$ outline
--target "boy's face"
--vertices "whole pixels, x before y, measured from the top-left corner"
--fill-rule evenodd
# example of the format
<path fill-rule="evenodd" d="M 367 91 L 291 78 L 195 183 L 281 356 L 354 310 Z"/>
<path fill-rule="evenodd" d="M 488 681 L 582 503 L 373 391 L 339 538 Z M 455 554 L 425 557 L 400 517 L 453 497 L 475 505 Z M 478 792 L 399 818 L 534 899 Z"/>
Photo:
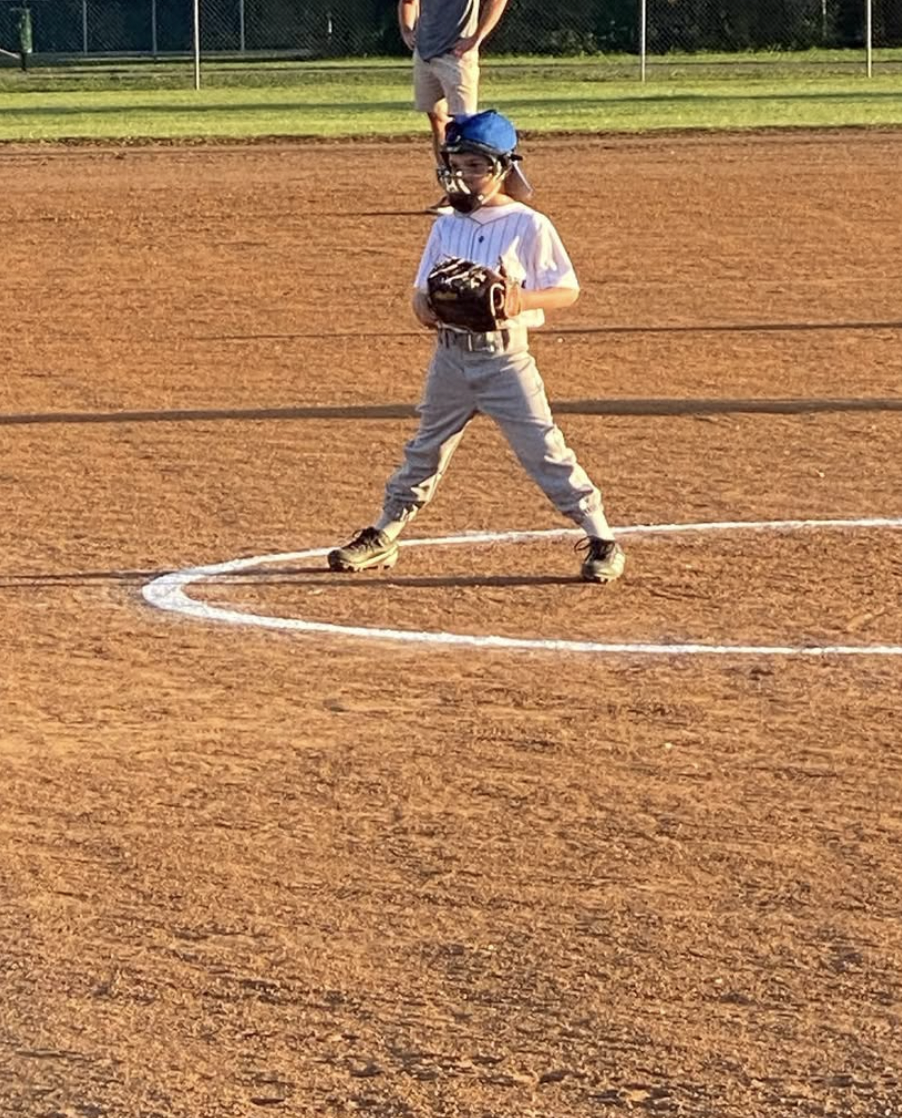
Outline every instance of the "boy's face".
<path fill-rule="evenodd" d="M 468 188 L 474 193 L 481 193 L 483 187 L 491 177 L 492 171 L 492 163 L 487 157 L 475 152 L 451 153 L 448 158 L 452 172 L 459 173 L 464 180 Z"/>
<path fill-rule="evenodd" d="M 484 205 L 495 204 L 503 188 L 505 173 L 502 161 L 493 161 L 490 157 L 479 152 L 465 151 L 447 154 L 447 169 L 440 170 L 440 177 L 452 207 L 459 212 L 470 213 Z"/>

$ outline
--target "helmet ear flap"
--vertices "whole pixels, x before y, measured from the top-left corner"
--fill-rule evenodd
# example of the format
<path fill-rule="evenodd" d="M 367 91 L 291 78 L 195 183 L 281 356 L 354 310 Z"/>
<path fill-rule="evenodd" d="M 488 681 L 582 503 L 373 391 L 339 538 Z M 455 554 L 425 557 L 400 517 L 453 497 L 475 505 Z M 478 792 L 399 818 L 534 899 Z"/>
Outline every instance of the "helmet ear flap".
<path fill-rule="evenodd" d="M 504 186 L 505 193 L 516 201 L 526 203 L 533 197 L 534 191 L 523 172 L 518 162 L 514 161 L 511 166 L 506 178 Z"/>

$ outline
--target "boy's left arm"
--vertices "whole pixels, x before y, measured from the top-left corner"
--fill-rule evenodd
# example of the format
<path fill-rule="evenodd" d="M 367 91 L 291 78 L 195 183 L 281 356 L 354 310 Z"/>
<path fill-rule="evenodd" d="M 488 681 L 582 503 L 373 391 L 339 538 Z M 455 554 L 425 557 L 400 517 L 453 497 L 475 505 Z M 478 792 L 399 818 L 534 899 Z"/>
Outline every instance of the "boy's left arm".
<path fill-rule="evenodd" d="M 571 306 L 578 300 L 580 292 L 578 286 L 556 286 L 534 289 L 525 288 L 518 283 L 508 280 L 505 295 L 504 318 L 508 320 L 516 317 L 523 312 L 531 310 L 553 311 Z"/>

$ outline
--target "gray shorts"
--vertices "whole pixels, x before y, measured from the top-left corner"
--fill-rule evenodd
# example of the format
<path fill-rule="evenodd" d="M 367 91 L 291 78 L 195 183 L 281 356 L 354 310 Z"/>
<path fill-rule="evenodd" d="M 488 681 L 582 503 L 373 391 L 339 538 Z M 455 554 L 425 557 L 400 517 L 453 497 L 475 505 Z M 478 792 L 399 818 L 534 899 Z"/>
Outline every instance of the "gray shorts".
<path fill-rule="evenodd" d="M 414 51 L 414 95 L 416 108 L 423 112 L 448 116 L 467 115 L 475 113 L 478 107 L 479 59 L 477 51 L 470 51 L 461 59 L 451 52 L 425 61 Z"/>

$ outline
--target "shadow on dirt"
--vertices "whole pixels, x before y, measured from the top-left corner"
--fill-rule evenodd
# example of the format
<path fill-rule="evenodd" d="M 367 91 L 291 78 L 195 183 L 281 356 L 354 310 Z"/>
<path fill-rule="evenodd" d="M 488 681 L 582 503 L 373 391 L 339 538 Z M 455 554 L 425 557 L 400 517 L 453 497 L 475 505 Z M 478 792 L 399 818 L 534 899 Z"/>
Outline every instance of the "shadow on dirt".
<path fill-rule="evenodd" d="M 184 423 L 222 421 L 348 421 L 413 419 L 417 413 L 414 405 L 397 403 L 384 405 L 308 406 L 272 408 L 227 408 L 181 409 L 162 411 L 72 412 L 25 413 L 0 415 L 0 426 L 106 424 Z M 711 398 L 697 399 L 675 398 L 612 398 L 552 401 L 555 414 L 626 416 L 694 416 L 729 413 L 740 414 L 802 414 L 832 412 L 865 412 L 902 411 L 902 396 L 889 398 Z"/>

